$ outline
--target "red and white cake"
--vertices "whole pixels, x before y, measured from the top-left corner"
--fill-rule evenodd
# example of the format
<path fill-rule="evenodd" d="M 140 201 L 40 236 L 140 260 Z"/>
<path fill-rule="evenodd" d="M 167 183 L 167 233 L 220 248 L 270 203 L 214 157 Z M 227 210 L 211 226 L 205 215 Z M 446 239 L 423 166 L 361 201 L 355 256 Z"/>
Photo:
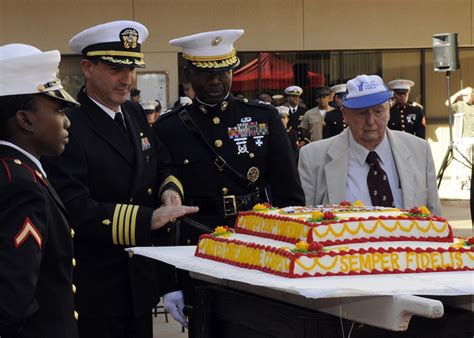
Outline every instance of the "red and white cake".
<path fill-rule="evenodd" d="M 378 207 L 366 207 L 357 202 L 353 204 L 344 202 L 336 206 L 292 207 L 277 209 L 267 205 L 257 204 L 252 211 L 239 213 L 234 230 L 227 227 L 217 227 L 215 233 L 201 236 L 195 255 L 201 257 L 251 269 L 255 269 L 286 277 L 300 277 L 346 275 L 425 272 L 474 270 L 474 241 L 454 238 L 451 227 L 446 219 L 430 215 L 429 210 L 423 207 L 406 210 Z"/>

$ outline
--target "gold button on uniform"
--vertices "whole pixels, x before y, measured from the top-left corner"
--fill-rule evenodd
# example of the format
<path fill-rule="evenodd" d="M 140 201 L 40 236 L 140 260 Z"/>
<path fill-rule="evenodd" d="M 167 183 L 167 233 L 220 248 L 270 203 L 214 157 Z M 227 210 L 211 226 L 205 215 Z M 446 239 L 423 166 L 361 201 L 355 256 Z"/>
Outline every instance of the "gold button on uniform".
<path fill-rule="evenodd" d="M 74 238 L 75 234 L 75 231 L 72 229 L 70 229 L 71 238 Z"/>
<path fill-rule="evenodd" d="M 18 159 L 15 159 L 14 162 L 15 164 L 20 165 L 23 163 Z"/>
<path fill-rule="evenodd" d="M 148 188 L 147 193 L 149 194 L 147 195 L 152 195 L 153 193 L 153 192 L 152 188 Z"/>
<path fill-rule="evenodd" d="M 221 189 L 221 191 L 222 195 L 226 195 L 228 192 L 229 191 L 228 188 L 224 187 Z"/>
<path fill-rule="evenodd" d="M 223 143 L 222 140 L 219 139 L 215 141 L 215 146 L 219 148 L 222 147 Z"/>
<path fill-rule="evenodd" d="M 189 160 L 188 159 L 184 159 L 183 163 L 186 165 L 189 164 Z"/>
<path fill-rule="evenodd" d="M 79 318 L 79 313 L 76 311 L 74 311 L 74 316 L 75 320 L 78 320 Z"/>
<path fill-rule="evenodd" d="M 72 266 L 75 267 L 76 267 L 76 262 L 75 258 L 72 258 Z"/>
<path fill-rule="evenodd" d="M 189 239 L 187 239 L 186 242 L 189 246 L 191 244 L 191 240 Z"/>
<path fill-rule="evenodd" d="M 72 290 L 73 294 L 76 294 L 77 289 L 75 285 L 73 283 L 72 286 Z"/>
<path fill-rule="evenodd" d="M 102 224 L 105 225 L 110 225 L 111 223 L 112 222 L 108 219 L 104 219 L 103 221 L 102 219 Z"/>
<path fill-rule="evenodd" d="M 214 117 L 213 119 L 213 123 L 216 125 L 220 123 L 220 118 L 218 117 Z"/>
<path fill-rule="evenodd" d="M 252 158 L 256 157 L 255 156 L 255 154 L 251 152 L 250 154 L 249 152 L 249 157 Z"/>

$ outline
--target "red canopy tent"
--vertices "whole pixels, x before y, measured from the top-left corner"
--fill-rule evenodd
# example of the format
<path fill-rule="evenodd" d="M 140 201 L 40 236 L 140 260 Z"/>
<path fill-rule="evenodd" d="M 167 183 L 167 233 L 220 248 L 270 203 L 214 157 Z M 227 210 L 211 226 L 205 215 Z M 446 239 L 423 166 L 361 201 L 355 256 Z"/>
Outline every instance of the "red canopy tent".
<path fill-rule="evenodd" d="M 260 90 L 283 89 L 291 85 L 295 85 L 293 67 L 294 66 L 285 60 L 271 53 L 260 53 L 259 58 L 254 59 L 246 65 L 234 72 L 231 91 L 251 91 Z M 314 87 L 323 86 L 325 82 L 324 76 L 308 70 L 308 77 L 309 87 Z"/>

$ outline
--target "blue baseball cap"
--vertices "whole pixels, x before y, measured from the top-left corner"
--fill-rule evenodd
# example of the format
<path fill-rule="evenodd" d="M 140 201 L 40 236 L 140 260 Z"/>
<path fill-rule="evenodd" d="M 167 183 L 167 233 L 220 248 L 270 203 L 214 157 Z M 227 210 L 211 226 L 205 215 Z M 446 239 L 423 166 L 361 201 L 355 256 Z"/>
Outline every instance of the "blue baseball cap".
<path fill-rule="evenodd" d="M 347 87 L 346 94 L 343 99 L 343 106 L 352 109 L 356 109 L 367 108 L 381 104 L 389 100 L 392 96 L 392 91 L 387 87 L 379 76 L 375 75 L 360 75 L 350 80 L 346 84 Z"/>

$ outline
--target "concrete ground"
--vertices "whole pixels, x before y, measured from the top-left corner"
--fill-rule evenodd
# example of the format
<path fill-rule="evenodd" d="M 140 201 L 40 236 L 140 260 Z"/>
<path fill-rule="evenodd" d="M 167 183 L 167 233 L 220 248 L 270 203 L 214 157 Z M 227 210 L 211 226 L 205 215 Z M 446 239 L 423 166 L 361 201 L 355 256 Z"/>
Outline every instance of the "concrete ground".
<path fill-rule="evenodd" d="M 455 236 L 464 237 L 469 237 L 473 236 L 473 226 L 470 214 L 470 191 L 468 186 L 462 185 L 459 180 L 450 180 L 449 178 L 442 180 L 439 190 L 439 194 L 441 199 L 442 211 L 442 216 L 449 220 L 449 222 L 453 228 Z"/>
<path fill-rule="evenodd" d="M 440 189 L 440 193 L 442 208 L 442 216 L 448 219 L 454 231 L 455 236 L 462 237 L 469 237 L 473 236 L 473 231 L 469 206 L 469 191 L 461 189 L 455 185 L 452 185 L 447 182 L 442 182 Z M 164 314 L 159 314 L 154 320 L 154 337 L 159 338 L 178 338 L 187 337 L 187 332 L 182 333 L 181 326 L 168 314 L 168 323 L 166 323 Z"/>
<path fill-rule="evenodd" d="M 153 318 L 154 334 L 153 338 L 182 338 L 187 337 L 187 331 L 183 333 L 182 329 L 180 324 L 174 320 L 170 314 L 168 314 L 168 322 L 166 322 L 165 314 L 159 314 Z"/>

